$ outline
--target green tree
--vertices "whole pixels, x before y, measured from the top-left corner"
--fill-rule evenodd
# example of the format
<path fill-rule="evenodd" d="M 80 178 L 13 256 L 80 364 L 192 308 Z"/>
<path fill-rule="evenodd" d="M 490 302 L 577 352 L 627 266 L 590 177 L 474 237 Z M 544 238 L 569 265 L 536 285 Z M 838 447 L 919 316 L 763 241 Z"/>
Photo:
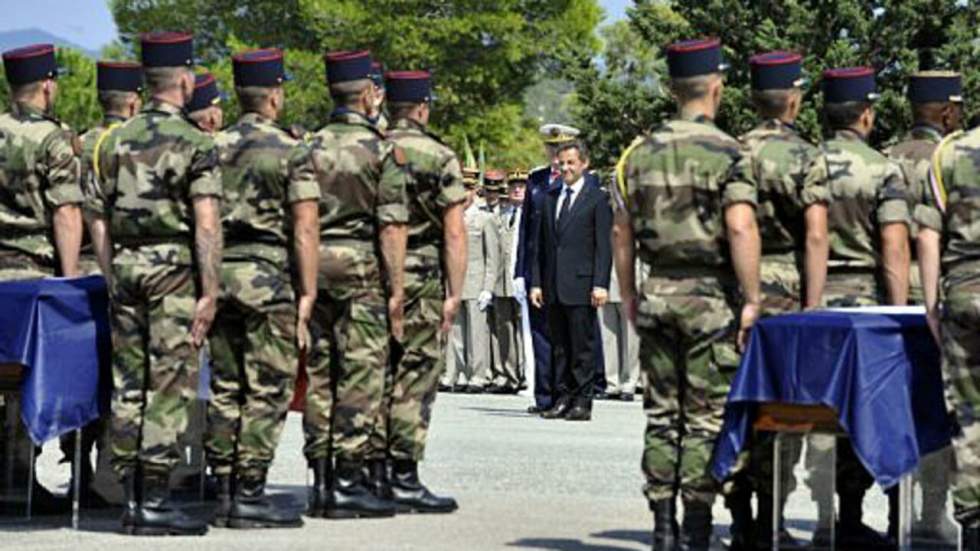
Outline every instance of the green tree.
<path fill-rule="evenodd" d="M 617 135 L 617 139 L 600 141 L 604 161 L 612 162 L 632 138 L 622 136 L 623 120 L 637 121 L 636 127 L 649 129 L 672 114 L 674 107 L 664 91 L 657 86 L 645 104 L 630 93 L 636 86 L 666 78 L 662 47 L 679 39 L 708 36 L 721 37 L 731 69 L 726 78 L 728 88 L 717 123 L 733 135 L 745 132 L 756 122 L 749 98 L 749 57 L 758 52 L 780 49 L 803 52 L 805 69 L 812 82 L 798 125 L 810 139 L 819 139 L 823 130 L 819 114 L 821 105 L 820 76 L 825 68 L 852 65 L 867 65 L 875 68 L 882 99 L 876 106 L 878 120 L 872 142 L 879 146 L 901 137 L 911 123 L 904 90 L 909 73 L 919 69 L 946 68 L 963 72 L 966 90 L 968 120 L 980 115 L 980 103 L 969 101 L 980 93 L 980 46 L 975 36 L 980 4 L 955 0 L 724 0 L 682 1 L 638 0 L 628 11 L 628 23 L 611 32 L 650 46 L 654 58 L 634 72 L 624 71 L 616 60 L 634 55 L 614 48 L 623 41 L 607 40 L 604 56 L 608 67 L 600 68 L 591 60 L 571 75 L 580 96 L 576 113 L 581 125 L 601 125 L 590 129 L 590 135 Z M 607 118 L 623 100 L 620 118 Z"/>
<path fill-rule="evenodd" d="M 485 142 L 490 164 L 504 167 L 530 164 L 540 157 L 540 142 L 534 131 L 536 124 L 522 110 L 524 91 L 539 80 L 544 73 L 558 71 L 568 51 L 587 58 L 599 47 L 594 32 L 602 13 L 594 0 L 351 0 L 109 0 L 124 43 L 135 44 L 139 33 L 156 29 L 194 29 L 201 57 L 221 74 L 228 55 L 242 45 L 286 47 L 288 60 L 301 59 L 295 95 L 298 99 L 290 109 L 290 119 L 312 128 L 322 123 L 325 93 L 316 101 L 305 101 L 312 82 L 323 84 L 322 61 L 315 71 L 311 61 L 328 50 L 367 48 L 389 68 L 431 69 L 435 76 L 437 97 L 432 125 L 458 150 L 465 135 L 474 143 Z"/>

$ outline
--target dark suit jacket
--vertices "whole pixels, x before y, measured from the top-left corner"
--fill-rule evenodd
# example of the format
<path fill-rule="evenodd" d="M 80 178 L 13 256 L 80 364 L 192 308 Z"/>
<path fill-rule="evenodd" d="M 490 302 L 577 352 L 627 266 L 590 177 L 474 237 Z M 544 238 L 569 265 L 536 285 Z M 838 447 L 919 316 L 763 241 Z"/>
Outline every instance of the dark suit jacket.
<path fill-rule="evenodd" d="M 525 195 L 518 238 L 517 256 L 514 277 L 525 277 L 526 285 L 530 286 L 532 275 L 532 259 L 537 258 L 537 241 L 539 234 L 539 222 L 544 200 L 549 189 L 556 187 L 558 182 L 553 186 L 550 181 L 550 167 L 546 166 L 535 170 L 530 173 Z"/>
<path fill-rule="evenodd" d="M 596 287 L 609 288 L 612 262 L 611 241 L 612 215 L 608 194 L 597 185 L 593 179 L 586 178 L 583 188 L 560 225 L 556 221 L 559 201 L 564 187 L 549 190 L 545 198 L 540 219 L 537 258 L 532 267 L 532 287 L 542 287 L 545 301 L 550 304 L 577 305 L 591 305 L 591 290 Z"/>

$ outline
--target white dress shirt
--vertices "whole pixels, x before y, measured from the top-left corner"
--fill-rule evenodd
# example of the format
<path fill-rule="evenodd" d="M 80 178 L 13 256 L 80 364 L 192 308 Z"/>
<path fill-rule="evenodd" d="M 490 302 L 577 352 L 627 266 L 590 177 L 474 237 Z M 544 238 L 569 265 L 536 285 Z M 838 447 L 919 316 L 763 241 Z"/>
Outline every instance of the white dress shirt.
<path fill-rule="evenodd" d="M 560 192 L 560 195 L 556 211 L 556 222 L 564 206 L 565 200 L 569 201 L 568 209 L 570 210 L 581 191 L 584 186 L 584 176 L 578 179 L 572 186 L 563 186 Z M 567 190 L 570 187 L 572 191 L 571 197 L 567 195 Z"/>

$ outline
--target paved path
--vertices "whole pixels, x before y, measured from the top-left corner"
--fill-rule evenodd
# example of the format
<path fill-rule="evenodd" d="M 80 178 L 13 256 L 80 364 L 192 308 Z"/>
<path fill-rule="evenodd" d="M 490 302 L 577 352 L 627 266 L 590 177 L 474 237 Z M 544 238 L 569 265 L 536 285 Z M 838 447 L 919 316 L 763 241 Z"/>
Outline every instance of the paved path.
<path fill-rule="evenodd" d="M 83 530 L 77 533 L 60 524 L 0 527 L 0 549 L 94 551 L 179 549 L 183 551 L 206 550 L 402 550 L 451 551 L 488 550 L 635 551 L 648 549 L 651 518 L 641 492 L 642 478 L 639 468 L 644 420 L 640 403 L 597 402 L 592 423 L 572 423 L 532 418 L 525 413 L 527 398 L 442 394 L 437 402 L 423 478 L 436 490 L 457 496 L 461 510 L 450 516 L 402 516 L 386 520 L 358 521 L 308 520 L 300 530 L 264 531 L 213 530 L 205 538 L 129 538 L 115 534 L 116 517 L 90 514 L 83 517 Z M 269 481 L 280 498 L 301 506 L 305 497 L 305 478 L 300 417 L 291 413 Z M 790 501 L 791 528 L 799 536 L 812 529 L 814 513 L 803 484 Z M 66 469 L 55 465 L 60 455 L 55 445 L 50 444 L 38 464 L 44 485 L 63 489 L 67 482 Z M 868 511 L 876 528 L 884 530 L 887 504 L 877 490 L 869 499 Z M 715 507 L 716 534 L 726 535 L 729 517 L 719 499 Z"/>

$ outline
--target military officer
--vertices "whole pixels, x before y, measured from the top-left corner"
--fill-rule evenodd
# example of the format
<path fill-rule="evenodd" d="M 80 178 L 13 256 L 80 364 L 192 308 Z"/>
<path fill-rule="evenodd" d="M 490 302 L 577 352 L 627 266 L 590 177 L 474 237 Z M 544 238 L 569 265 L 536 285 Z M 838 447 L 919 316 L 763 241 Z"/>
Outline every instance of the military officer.
<path fill-rule="evenodd" d="M 61 276 L 72 277 L 79 275 L 79 252 L 84 230 L 80 205 L 84 199 L 79 185 L 80 169 L 77 153 L 77 142 L 68 126 L 53 117 L 53 107 L 59 92 L 57 78 L 60 71 L 55 59 L 55 47 L 49 44 L 38 44 L 3 52 L 3 59 L 6 78 L 10 88 L 11 106 L 0 117 L 0 187 L 4 191 L 0 196 L 0 281 L 7 281 Z M 13 467 L 18 477 L 27 481 L 31 470 L 29 453 L 32 446 L 20 422 L 20 398 L 4 399 L 7 413 L 4 425 L 17 432 Z M 34 504 L 38 511 L 53 511 L 61 508 L 52 495 L 34 480 L 28 482 L 33 485 Z"/>
<path fill-rule="evenodd" d="M 439 382 L 440 341 L 445 337 L 460 306 L 466 262 L 466 234 L 463 212 L 466 195 L 459 161 L 453 151 L 428 129 L 432 97 L 431 75 L 425 71 L 394 71 L 386 74 L 386 90 L 393 123 L 389 130 L 389 140 L 404 152 L 412 176 L 408 187 L 410 223 L 406 267 L 405 336 L 393 357 L 393 383 L 388 391 L 387 417 L 382 424 L 387 434 L 382 450 L 390 460 L 390 494 L 400 512 L 450 512 L 458 508 L 455 499 L 434 495 L 419 479 L 418 464 L 424 457 L 428 429 Z M 374 480 L 385 479 L 388 469 L 383 455 L 374 461 L 371 469 Z"/>
<path fill-rule="evenodd" d="M 213 135 L 220 131 L 224 124 L 224 114 L 221 104 L 225 97 L 218 87 L 216 79 L 211 73 L 205 71 L 195 76 L 195 83 L 194 94 L 185 109 L 189 119 L 205 132 Z"/>
<path fill-rule="evenodd" d="M 515 295 L 513 276 L 516 262 L 517 238 L 528 175 L 526 171 L 516 170 L 507 175 L 507 190 L 496 215 L 500 250 L 498 262 L 498 274 L 496 279 L 492 309 L 493 313 L 493 326 L 491 332 L 492 362 L 490 393 L 515 394 L 520 390 L 522 382 L 522 366 L 521 307 Z"/>
<path fill-rule="evenodd" d="M 213 524 L 235 528 L 303 526 L 300 516 L 273 503 L 265 494 L 266 479 L 292 397 L 298 352 L 306 349 L 309 339 L 308 324 L 315 300 L 319 242 L 318 185 L 312 180 L 290 180 L 288 157 L 299 141 L 275 123 L 285 107 L 284 84 L 288 79 L 281 50 L 269 49 L 245 52 L 232 57 L 235 88 L 243 114 L 238 121 L 215 137 L 220 153 L 223 189 L 222 222 L 226 242 L 222 272 L 223 292 L 210 341 L 212 370 L 207 446 L 208 462 L 219 481 L 219 505 Z M 293 265 L 295 273 L 282 269 Z"/>
<path fill-rule="evenodd" d="M 920 204 L 929 186 L 929 170 L 934 151 L 943 138 L 959 130 L 962 124 L 963 102 L 961 75 L 947 71 L 922 71 L 910 75 L 907 92 L 913 115 L 913 127 L 906 138 L 889 148 L 886 154 L 902 166 L 907 179 L 911 209 Z M 955 468 L 955 459 L 952 447 L 924 457 L 918 474 L 923 493 L 922 515 L 918 522 L 913 524 L 913 537 L 918 540 L 941 541 L 950 540 L 955 530 L 946 516 L 948 491 Z M 910 280 L 910 302 L 920 305 L 923 301 L 916 250 L 912 248 Z M 909 232 L 915 240 L 918 228 L 918 224 L 913 223 Z"/>
<path fill-rule="evenodd" d="M 125 532 L 140 535 L 173 534 L 205 534 L 207 524 L 180 511 L 169 501 L 169 478 L 180 457 L 176 439 L 187 427 L 189 405 L 196 392 L 197 351 L 204 343 L 214 317 L 219 291 L 222 239 L 219 213 L 221 190 L 217 150 L 212 139 L 188 122 L 182 111 L 194 92 L 192 35 L 165 31 L 141 36 L 141 54 L 150 100 L 137 116 L 108 132 L 94 153 L 101 182 L 96 187 L 113 244 L 112 275 L 113 380 L 112 425 L 113 466 L 124 485 L 127 504 L 121 521 Z"/>
<path fill-rule="evenodd" d="M 802 106 L 804 79 L 802 72 L 802 56 L 789 52 L 769 52 L 750 58 L 752 99 L 762 123 L 740 138 L 747 151 L 737 170 L 739 176 L 757 188 L 759 195 L 757 215 L 763 245 L 760 271 L 763 296 L 763 315 L 775 315 L 819 306 L 826 276 L 828 252 L 827 209 L 829 194 L 825 159 L 820 150 L 800 137 L 794 125 Z M 768 547 L 772 540 L 772 437 L 761 435 L 751 450 L 749 471 L 735 476 L 733 488 L 725 498 L 733 518 L 733 548 L 751 549 Z M 801 449 L 798 440 L 788 440 L 783 449 L 783 464 L 791 466 L 798 462 Z M 793 490 L 795 479 L 790 473 L 783 479 L 781 502 Z M 753 490 L 758 496 L 757 526 L 753 532 L 751 500 Z M 794 545 L 788 533 L 780 525 L 781 539 L 788 545 Z"/>
<path fill-rule="evenodd" d="M 822 145 L 826 158 L 830 196 L 828 211 L 829 257 L 823 303 L 831 307 L 872 306 L 882 304 L 905 305 L 908 294 L 909 254 L 908 229 L 910 218 L 905 177 L 900 166 L 870 147 L 865 141 L 875 125 L 873 103 L 877 98 L 874 72 L 871 68 L 851 67 L 824 71 L 824 116 L 834 135 Z M 849 443 L 843 440 L 838 448 L 837 491 L 840 498 L 839 537 L 842 546 L 886 546 L 888 541 L 862 522 L 864 496 L 873 480 L 856 457 Z M 813 479 L 817 464 L 828 457 L 830 438 L 810 438 L 807 449 L 808 483 L 818 507 L 818 524 L 814 539 L 816 546 L 828 541 L 833 514 L 833 497 L 828 486 Z"/>
<path fill-rule="evenodd" d="M 761 300 L 759 273 L 760 240 L 755 219 L 756 188 L 731 176 L 742 155 L 741 145 L 712 124 L 724 90 L 721 44 L 714 38 L 676 43 L 667 48 L 670 89 L 679 107 L 677 116 L 647 136 L 638 137 L 625 152 L 617 168 L 620 189 L 614 231 L 614 252 L 623 300 L 636 323 L 641 341 L 641 360 L 648 382 L 644 389 L 648 420 L 643 465 L 647 480 L 646 491 L 654 517 L 653 550 L 675 549 L 678 535 L 674 501 L 679 493 L 685 512 L 679 536 L 685 549 L 707 550 L 711 544 L 712 521 L 711 509 L 718 487 L 709 470 L 711 451 L 719 432 L 729 384 L 737 366 L 736 338 L 742 344 L 759 313 Z M 638 303 L 634 282 L 634 254 L 652 267 L 650 276 L 641 283 Z"/>
<path fill-rule="evenodd" d="M 372 58 L 369 51 L 328 52 L 325 57 L 327 80 L 335 107 L 329 121 L 291 160 L 292 177 L 301 182 L 316 182 L 321 190 L 319 270 L 317 296 L 311 321 L 312 338 L 307 366 L 309 381 L 304 419 L 305 454 L 314 472 L 314 486 L 308 515 L 316 517 L 343 518 L 390 516 L 396 512 L 392 501 L 377 498 L 366 483 L 365 468 L 371 452 L 370 437 L 382 409 L 386 374 L 389 364 L 389 339 L 403 340 L 404 272 L 409 216 L 406 188 L 410 182 L 405 151 L 386 140 L 369 116 L 375 104 L 375 88 L 370 78 Z"/>
<path fill-rule="evenodd" d="M 483 199 L 489 212 L 497 215 L 502 202 L 502 197 L 506 196 L 507 187 L 506 180 L 507 174 L 501 170 L 491 169 L 485 171 L 484 176 Z"/>
<path fill-rule="evenodd" d="M 467 233 L 467 258 L 465 276 L 461 294 L 461 310 L 455 319 L 447 352 L 447 374 L 443 384 L 455 386 L 465 392 L 475 394 L 483 393 L 489 383 L 491 355 L 490 340 L 490 309 L 493 299 L 493 291 L 499 263 L 499 242 L 497 225 L 493 213 L 483 200 L 477 197 L 478 184 L 467 189 L 468 194 L 465 205 L 464 220 Z"/>

